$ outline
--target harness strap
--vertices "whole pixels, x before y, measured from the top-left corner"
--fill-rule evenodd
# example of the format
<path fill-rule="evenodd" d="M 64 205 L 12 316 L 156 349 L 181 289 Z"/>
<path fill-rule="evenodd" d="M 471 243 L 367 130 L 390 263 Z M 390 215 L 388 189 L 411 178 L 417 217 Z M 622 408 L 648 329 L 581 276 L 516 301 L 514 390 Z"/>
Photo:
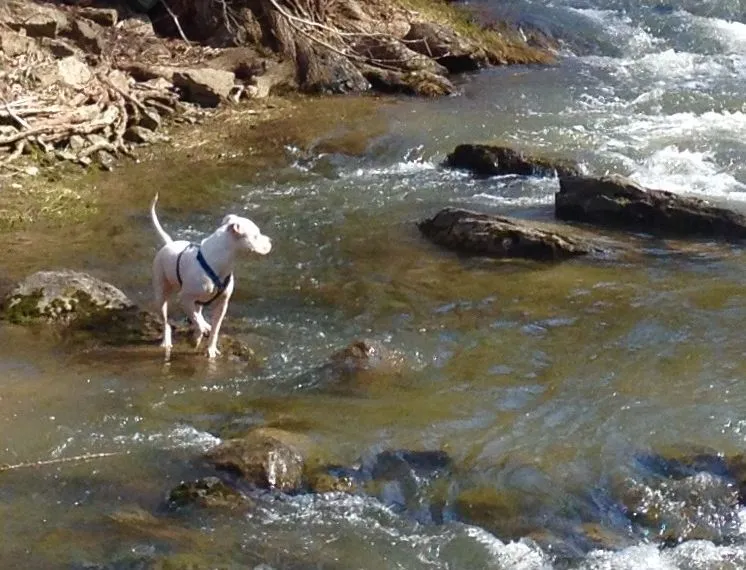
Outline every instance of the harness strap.
<path fill-rule="evenodd" d="M 197 244 L 190 243 L 177 255 L 176 264 L 176 274 L 179 285 L 183 286 L 180 269 L 180 264 L 181 258 L 185 251 L 194 247 L 198 248 L 196 259 L 199 264 L 215 286 L 216 290 L 214 296 L 207 301 L 196 301 L 197 305 L 208 306 L 222 295 L 233 279 L 233 273 L 229 274 L 223 282 L 207 262 L 202 253 L 201 249 Z"/>

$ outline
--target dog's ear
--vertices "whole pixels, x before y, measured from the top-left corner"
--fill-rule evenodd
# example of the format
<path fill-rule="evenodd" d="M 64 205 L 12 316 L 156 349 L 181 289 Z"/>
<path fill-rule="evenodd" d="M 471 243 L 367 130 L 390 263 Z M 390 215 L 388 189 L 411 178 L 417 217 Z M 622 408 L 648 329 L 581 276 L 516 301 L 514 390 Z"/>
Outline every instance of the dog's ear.
<path fill-rule="evenodd" d="M 223 219 L 221 223 L 221 225 L 226 225 L 232 222 L 235 217 L 235 215 L 233 214 L 227 214 Z"/>
<path fill-rule="evenodd" d="M 229 229 L 234 235 L 239 236 L 244 234 L 243 230 L 240 223 L 234 222 L 229 225 Z"/>

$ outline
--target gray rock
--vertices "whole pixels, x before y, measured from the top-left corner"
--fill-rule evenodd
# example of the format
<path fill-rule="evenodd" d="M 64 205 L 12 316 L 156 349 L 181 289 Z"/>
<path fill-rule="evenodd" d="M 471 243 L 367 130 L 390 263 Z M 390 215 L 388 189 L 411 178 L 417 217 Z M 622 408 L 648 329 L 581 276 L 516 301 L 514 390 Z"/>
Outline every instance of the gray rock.
<path fill-rule="evenodd" d="M 524 221 L 453 208 L 444 208 L 433 217 L 419 223 L 418 227 L 423 235 L 437 244 L 461 253 L 499 258 L 522 258 L 543 261 L 560 260 L 593 253 L 601 253 L 602 249 L 589 241 L 560 233 L 560 228 L 544 229 Z"/>
<path fill-rule="evenodd" d="M 146 14 L 136 14 L 128 18 L 119 22 L 116 26 L 126 32 L 137 35 L 149 37 L 156 36 L 152 22 Z"/>
<path fill-rule="evenodd" d="M 77 14 L 98 24 L 105 27 L 111 27 L 117 24 L 118 18 L 118 14 L 117 10 L 111 9 L 88 7 L 83 7 L 77 10 Z"/>
<path fill-rule="evenodd" d="M 109 171 L 113 170 L 116 162 L 116 158 L 109 152 L 105 150 L 101 150 L 96 153 L 98 162 L 102 170 Z"/>
<path fill-rule="evenodd" d="M 532 155 L 508 147 L 482 144 L 461 144 L 456 147 L 454 151 L 447 156 L 445 163 L 447 167 L 467 170 L 478 176 L 489 176 L 513 174 L 531 176 L 574 176 L 580 174 L 580 169 L 574 161 Z"/>
<path fill-rule="evenodd" d="M 135 305 L 123 292 L 112 285 L 85 273 L 68 270 L 43 271 L 32 274 L 17 285 L 4 299 L 0 308 L 0 318 L 16 323 L 25 323 L 37 321 L 51 321 L 68 322 L 75 319 L 88 319 L 97 314 L 130 308 Z"/>
<path fill-rule="evenodd" d="M 79 52 L 73 45 L 62 39 L 42 38 L 41 45 L 45 48 L 57 58 L 64 58 L 78 54 Z"/>
<path fill-rule="evenodd" d="M 79 19 L 72 22 L 69 31 L 65 34 L 76 43 L 83 50 L 94 54 L 99 55 L 105 50 L 105 43 L 102 36 L 103 28 L 94 22 L 84 19 Z"/>
<path fill-rule="evenodd" d="M 7 57 L 13 57 L 31 52 L 36 46 L 34 40 L 26 36 L 14 31 L 0 29 L 0 49 Z"/>
<path fill-rule="evenodd" d="M 154 142 L 158 139 L 153 131 L 141 126 L 133 125 L 126 130 L 123 136 L 126 141 L 138 144 L 148 144 Z"/>
<path fill-rule="evenodd" d="M 235 73 L 226 71 L 205 68 L 203 69 L 190 69 L 173 72 L 173 84 L 182 91 L 185 99 L 206 107 L 214 107 L 227 100 L 235 84 Z"/>
<path fill-rule="evenodd" d="M 80 89 L 86 85 L 92 78 L 92 73 L 86 64 L 75 56 L 69 56 L 58 61 L 56 70 L 57 76 L 56 80 L 60 83 L 75 89 Z"/>
<path fill-rule="evenodd" d="M 719 237 L 731 239 L 746 239 L 746 216 L 732 210 L 714 206 L 704 200 L 664 191 L 647 189 L 622 176 L 606 176 L 600 177 L 572 176 L 560 178 L 560 190 L 555 196 L 555 214 L 558 219 L 584 222 L 604 226 L 629 229 L 656 234 L 662 234 Z"/>
<path fill-rule="evenodd" d="M 158 130 L 162 124 L 162 120 L 160 114 L 151 107 L 140 111 L 140 120 L 138 124 L 139 126 L 152 131 Z"/>
<path fill-rule="evenodd" d="M 0 7 L 0 24 L 4 24 L 14 30 L 24 30 L 29 37 L 48 37 L 53 38 L 69 27 L 69 20 L 63 12 L 48 6 L 20 0 L 9 0 L 5 6 Z"/>

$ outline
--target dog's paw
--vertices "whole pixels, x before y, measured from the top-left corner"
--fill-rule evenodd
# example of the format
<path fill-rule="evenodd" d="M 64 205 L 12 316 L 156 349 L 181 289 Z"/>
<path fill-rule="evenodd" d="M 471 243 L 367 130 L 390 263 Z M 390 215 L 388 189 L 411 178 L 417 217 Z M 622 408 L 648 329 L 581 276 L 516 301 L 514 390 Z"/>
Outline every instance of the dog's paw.
<path fill-rule="evenodd" d="M 215 358 L 222 353 L 215 347 L 210 346 L 207 351 L 208 357 L 211 359 Z"/>

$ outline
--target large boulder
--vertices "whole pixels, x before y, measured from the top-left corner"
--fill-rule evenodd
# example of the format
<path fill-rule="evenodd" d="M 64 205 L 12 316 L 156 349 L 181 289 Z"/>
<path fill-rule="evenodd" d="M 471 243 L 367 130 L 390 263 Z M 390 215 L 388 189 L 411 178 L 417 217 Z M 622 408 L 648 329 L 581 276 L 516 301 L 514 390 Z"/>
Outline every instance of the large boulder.
<path fill-rule="evenodd" d="M 558 219 L 590 223 L 605 226 L 631 229 L 655 234 L 692 235 L 738 239 L 746 238 L 746 215 L 727 209 L 715 206 L 699 198 L 682 196 L 671 192 L 647 189 L 625 177 L 614 175 L 600 177 L 578 176 L 565 176 L 560 178 L 560 190 L 555 196 L 555 214 Z"/>
<path fill-rule="evenodd" d="M 306 462 L 313 445 L 302 435 L 274 428 L 256 428 L 241 437 L 226 440 L 205 454 L 205 458 L 217 469 L 228 472 L 257 488 L 278 490 L 287 493 L 299 491 L 302 487 Z"/>
<path fill-rule="evenodd" d="M 449 207 L 442 210 L 431 218 L 419 222 L 418 226 L 422 234 L 435 243 L 461 253 L 499 258 L 522 258 L 543 261 L 560 260 L 593 253 L 601 253 L 602 249 L 588 240 L 564 234 L 560 229 L 544 229 L 524 221 Z"/>
<path fill-rule="evenodd" d="M 481 144 L 460 144 L 446 157 L 445 166 L 452 168 L 471 171 L 476 176 L 484 177 L 500 175 L 549 176 L 575 176 L 580 174 L 580 169 L 577 163 L 571 160 L 532 155 L 509 147 Z"/>
<path fill-rule="evenodd" d="M 185 99 L 206 107 L 216 107 L 222 102 L 227 100 L 235 84 L 235 74 L 232 72 L 214 69 L 206 68 L 202 69 L 184 69 L 173 73 L 173 84 L 182 91 Z"/>
<path fill-rule="evenodd" d="M 19 324 L 43 321 L 68 322 L 75 319 L 88 319 L 103 313 L 134 307 L 134 303 L 120 290 L 110 284 L 85 273 L 68 270 L 41 271 L 31 275 L 19 283 L 5 298 L 0 306 L 0 318 Z"/>

